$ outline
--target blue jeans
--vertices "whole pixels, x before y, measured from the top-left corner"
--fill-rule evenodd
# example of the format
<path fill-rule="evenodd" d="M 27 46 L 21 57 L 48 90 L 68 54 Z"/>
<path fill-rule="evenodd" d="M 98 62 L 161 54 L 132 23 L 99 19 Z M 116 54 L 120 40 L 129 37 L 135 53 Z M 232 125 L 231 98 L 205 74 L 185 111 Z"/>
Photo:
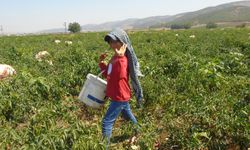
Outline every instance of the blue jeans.
<path fill-rule="evenodd" d="M 133 124 L 137 124 L 137 120 L 136 119 L 132 113 L 130 107 L 129 102 L 123 102 L 111 101 L 111 102 L 107 111 L 102 121 L 102 134 L 105 139 L 106 137 L 108 143 L 106 144 L 109 144 L 111 135 L 112 135 L 112 128 L 114 123 L 116 119 L 119 115 L 121 112 L 124 117 L 129 119 L 131 120 Z"/>

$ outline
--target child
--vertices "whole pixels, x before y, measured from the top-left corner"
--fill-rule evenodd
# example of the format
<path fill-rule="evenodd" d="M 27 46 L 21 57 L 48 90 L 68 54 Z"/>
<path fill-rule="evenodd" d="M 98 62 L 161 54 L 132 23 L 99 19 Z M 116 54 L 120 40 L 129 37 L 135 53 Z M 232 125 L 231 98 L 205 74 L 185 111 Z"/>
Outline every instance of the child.
<path fill-rule="evenodd" d="M 110 46 L 114 51 L 114 54 L 110 61 L 108 65 L 105 64 L 103 60 L 106 58 L 106 54 L 102 54 L 100 57 L 99 68 L 100 66 L 101 71 L 103 71 L 103 76 L 107 79 L 107 83 L 106 96 L 110 97 L 111 98 L 111 102 L 102 122 L 102 132 L 103 136 L 107 142 L 107 148 L 110 141 L 110 136 L 111 138 L 113 124 L 120 113 L 126 118 L 131 120 L 134 125 L 137 125 L 137 121 L 130 109 L 129 101 L 131 97 L 131 92 L 129 84 L 129 78 L 130 72 L 128 59 L 125 53 L 126 53 L 128 44 L 131 44 L 128 42 L 126 43 L 121 41 L 122 39 L 112 34 L 112 31 L 111 33 L 105 36 L 105 40 Z M 142 98 L 142 93 L 138 94 Z M 121 38 L 124 34 L 123 35 L 119 34 Z M 114 31 L 113 31 L 113 33 L 119 33 Z"/>

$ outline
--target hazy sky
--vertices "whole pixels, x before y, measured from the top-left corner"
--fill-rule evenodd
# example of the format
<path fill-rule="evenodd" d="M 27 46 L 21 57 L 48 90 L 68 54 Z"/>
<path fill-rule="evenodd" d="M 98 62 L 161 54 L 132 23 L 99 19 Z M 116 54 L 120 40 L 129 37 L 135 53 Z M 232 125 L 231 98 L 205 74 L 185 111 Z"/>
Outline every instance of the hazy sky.
<path fill-rule="evenodd" d="M 210 6 L 214 6 L 225 3 L 237 1 L 238 0 L 126 0 L 122 1 L 116 0 L 0 0 L 0 30 L 2 24 L 4 33 L 29 32 L 34 32 L 46 29 L 63 28 L 63 23 L 67 21 L 67 23 L 76 21 L 80 23 L 81 25 L 93 23 L 104 23 L 102 22 L 121 20 L 129 18 L 140 18 L 152 16 L 163 15 L 173 15 L 185 12 L 198 10 Z"/>

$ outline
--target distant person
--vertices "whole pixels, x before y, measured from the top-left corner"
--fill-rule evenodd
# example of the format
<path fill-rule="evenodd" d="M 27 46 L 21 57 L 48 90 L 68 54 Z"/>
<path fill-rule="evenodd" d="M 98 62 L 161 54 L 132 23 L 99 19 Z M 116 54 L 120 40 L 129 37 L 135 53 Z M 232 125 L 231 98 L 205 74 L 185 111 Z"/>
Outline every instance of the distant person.
<path fill-rule="evenodd" d="M 108 54 L 102 54 L 100 57 L 99 67 L 103 72 L 103 76 L 107 79 L 107 83 L 106 96 L 111 98 L 111 102 L 107 111 L 102 121 L 102 134 L 104 139 L 107 143 L 107 149 L 109 144 L 112 133 L 112 128 L 115 121 L 121 112 L 126 119 L 131 121 L 135 125 L 135 129 L 139 128 L 137 121 L 130 108 L 129 101 L 131 98 L 131 90 L 129 84 L 129 76 L 130 76 L 137 102 L 137 106 L 140 107 L 142 106 L 142 102 L 143 96 L 142 89 L 139 81 L 137 76 L 143 76 L 139 69 L 139 64 L 128 36 L 126 32 L 120 29 L 116 29 L 111 32 L 105 36 L 104 40 L 110 45 L 110 48 L 114 50 L 114 54 L 108 64 L 105 64 L 104 60 Z"/>

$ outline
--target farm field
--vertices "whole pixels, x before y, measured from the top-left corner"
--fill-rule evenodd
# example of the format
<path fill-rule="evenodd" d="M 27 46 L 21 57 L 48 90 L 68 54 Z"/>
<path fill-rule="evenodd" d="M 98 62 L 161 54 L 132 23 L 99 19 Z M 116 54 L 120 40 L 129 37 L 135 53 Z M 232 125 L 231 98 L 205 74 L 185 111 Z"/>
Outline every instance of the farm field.
<path fill-rule="evenodd" d="M 148 31 L 128 32 L 140 63 L 142 72 L 146 76 L 140 79 L 144 92 L 145 103 L 143 108 L 137 109 L 134 97 L 130 102 L 132 110 L 141 126 L 141 132 L 138 140 L 132 145 L 127 141 L 132 134 L 132 125 L 119 118 L 115 124 L 111 141 L 111 149 L 140 149 L 145 150 L 162 149 L 209 149 L 213 150 L 220 149 L 248 149 L 250 141 L 250 52 L 250 29 L 225 28 L 227 29 L 200 29 L 161 31 Z M 0 80 L 0 149 L 57 149 L 61 150 L 68 149 L 104 149 L 105 147 L 101 141 L 101 120 L 108 106 L 107 102 L 102 110 L 90 109 L 77 99 L 88 73 L 99 74 L 98 61 L 99 55 L 106 50 L 111 58 L 112 53 L 108 46 L 103 40 L 107 32 L 97 32 L 96 33 L 62 34 L 18 36 L 0 37 L 0 64 L 7 64 L 13 66 L 17 73 L 16 75 Z M 38 62 L 36 54 L 41 51 L 46 51 L 50 54 L 44 59 Z"/>

